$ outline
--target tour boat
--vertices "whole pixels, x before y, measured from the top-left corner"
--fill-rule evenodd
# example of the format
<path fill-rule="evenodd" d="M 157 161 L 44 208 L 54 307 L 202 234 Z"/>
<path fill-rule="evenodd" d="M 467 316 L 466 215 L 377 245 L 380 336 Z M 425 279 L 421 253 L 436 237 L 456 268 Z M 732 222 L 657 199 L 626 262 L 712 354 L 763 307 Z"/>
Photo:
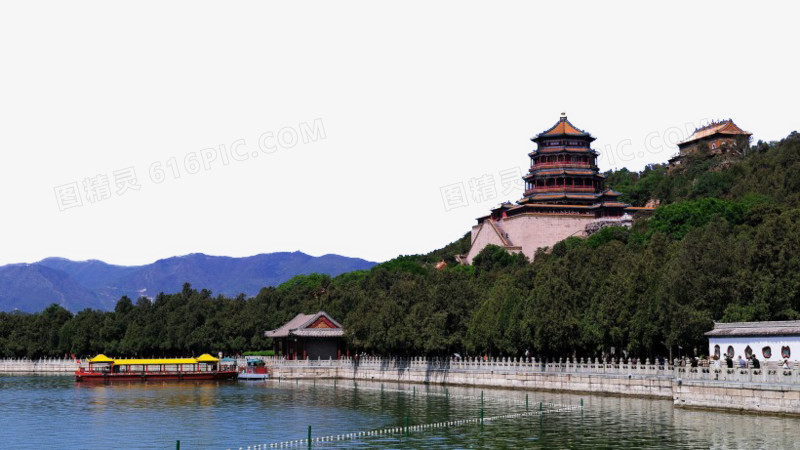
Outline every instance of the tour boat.
<path fill-rule="evenodd" d="M 263 380 L 268 379 L 270 375 L 270 371 L 266 366 L 264 361 L 260 359 L 248 359 L 245 367 L 239 369 L 238 379 L 247 380 Z"/>
<path fill-rule="evenodd" d="M 208 354 L 204 354 L 196 358 L 148 359 L 113 359 L 101 354 L 88 360 L 88 367 L 80 367 L 75 373 L 76 381 L 96 381 L 169 380 L 220 380 L 236 378 L 237 372 L 234 366 L 228 366 L 220 364 L 220 360 Z"/>

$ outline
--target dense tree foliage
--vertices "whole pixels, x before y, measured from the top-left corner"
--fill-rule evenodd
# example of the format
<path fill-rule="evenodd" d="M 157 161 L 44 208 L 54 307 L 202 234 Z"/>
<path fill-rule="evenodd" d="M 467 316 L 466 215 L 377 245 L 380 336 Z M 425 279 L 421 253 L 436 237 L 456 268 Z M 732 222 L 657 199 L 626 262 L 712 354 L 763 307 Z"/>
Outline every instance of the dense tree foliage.
<path fill-rule="evenodd" d="M 667 164 L 653 164 L 638 173 L 623 169 L 605 173 L 607 185 L 622 193 L 622 199 L 636 206 L 643 206 L 648 200 L 655 199 L 667 203 L 711 197 L 722 198 L 766 197 L 778 203 L 793 206 L 800 206 L 800 154 L 797 149 L 799 134 L 795 131 L 782 141 L 775 143 L 765 143 L 760 141 L 745 152 L 746 156 L 740 159 L 734 155 L 721 155 L 710 158 L 702 155 L 689 155 L 678 169 L 669 174 Z"/>
<path fill-rule="evenodd" d="M 298 313 L 324 310 L 345 324 L 350 348 L 373 353 L 399 355 L 469 354 L 520 355 L 526 351 L 543 356 L 598 356 L 613 349 L 644 357 L 669 354 L 681 346 L 685 351 L 702 353 L 707 343 L 703 335 L 715 320 L 734 321 L 800 319 L 800 167 L 800 136 L 796 132 L 779 143 L 757 145 L 742 160 L 697 159 L 688 161 L 682 171 L 668 174 L 664 166 L 650 167 L 638 175 L 624 170 L 609 174 L 609 183 L 638 205 L 656 198 L 663 204 L 650 219 L 638 220 L 632 229 L 606 228 L 586 239 L 571 237 L 547 251 L 540 251 L 533 262 L 493 246 L 484 249 L 471 266 L 458 266 L 452 257 L 469 249 L 469 235 L 427 255 L 402 256 L 365 271 L 351 272 L 333 278 L 317 274 L 298 276 L 275 288 L 265 288 L 254 298 L 226 298 L 185 285 L 181 292 L 133 301 L 124 296 L 110 312 L 84 310 L 74 315 L 55 304 L 36 314 L 0 313 L 0 356 L 88 355 L 98 353 L 132 356 L 199 354 L 207 351 L 232 353 L 269 348 L 262 331 L 279 326 Z M 441 259 L 449 264 L 443 270 L 434 267 Z"/>

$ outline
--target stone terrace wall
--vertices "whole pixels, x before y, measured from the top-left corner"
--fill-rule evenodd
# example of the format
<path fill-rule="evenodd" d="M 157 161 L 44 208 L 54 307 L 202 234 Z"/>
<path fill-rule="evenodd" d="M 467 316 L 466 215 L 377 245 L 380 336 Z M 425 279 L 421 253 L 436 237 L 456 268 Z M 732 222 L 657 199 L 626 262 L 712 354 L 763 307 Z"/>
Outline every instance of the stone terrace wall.
<path fill-rule="evenodd" d="M 647 362 L 640 364 L 629 364 L 624 362 L 604 363 L 596 361 L 565 361 L 545 363 L 540 361 L 509 358 L 484 360 L 429 360 L 424 358 L 396 359 L 367 358 L 361 359 L 287 361 L 277 358 L 264 358 L 272 369 L 274 377 L 289 378 L 333 378 L 390 382 L 436 383 L 523 389 L 597 393 L 642 397 L 671 398 L 677 407 L 693 407 L 791 414 L 800 414 L 800 365 L 785 370 L 773 365 L 760 369 L 718 369 L 710 367 L 686 367 L 675 364 L 658 365 Z"/>
<path fill-rule="evenodd" d="M 534 258 L 537 249 L 545 247 L 551 247 L 558 242 L 572 236 L 583 236 L 586 225 L 595 220 L 594 216 L 570 215 L 523 214 L 506 218 L 500 220 L 500 226 L 508 234 L 508 238 L 514 246 L 522 247 L 522 251 L 530 260 Z M 474 257 L 488 244 L 503 245 L 489 225 L 485 223 L 473 227 L 472 240 L 474 241 L 467 255 L 467 263 L 471 264 Z M 483 227 L 476 240 L 475 235 L 481 227 Z"/>
<path fill-rule="evenodd" d="M 800 414 L 800 385 L 781 385 L 739 382 L 721 382 L 690 380 L 673 381 L 674 403 L 676 407 L 689 407 L 736 410 L 742 411 L 775 413 L 796 415 Z"/>
<path fill-rule="evenodd" d="M 264 358 L 272 369 L 273 376 L 283 378 L 334 378 L 391 382 L 429 383 L 593 393 L 665 398 L 672 398 L 671 380 L 674 376 L 670 367 L 647 364 L 607 364 L 596 362 L 559 362 L 547 363 L 521 359 L 508 358 L 485 361 L 477 359 L 465 360 L 430 360 L 423 358 L 395 359 L 366 358 L 359 360 L 350 359 L 336 360 L 308 360 L 290 361 L 273 358 Z"/>
<path fill-rule="evenodd" d="M 800 414 L 800 367 L 795 361 L 790 369 L 785 369 L 773 362 L 760 369 L 744 368 L 724 368 L 702 367 L 695 368 L 679 367 L 675 369 L 675 377 L 672 385 L 674 405 L 680 407 L 694 407 L 720 409 L 730 409 L 753 412 L 764 412 L 796 415 Z"/>

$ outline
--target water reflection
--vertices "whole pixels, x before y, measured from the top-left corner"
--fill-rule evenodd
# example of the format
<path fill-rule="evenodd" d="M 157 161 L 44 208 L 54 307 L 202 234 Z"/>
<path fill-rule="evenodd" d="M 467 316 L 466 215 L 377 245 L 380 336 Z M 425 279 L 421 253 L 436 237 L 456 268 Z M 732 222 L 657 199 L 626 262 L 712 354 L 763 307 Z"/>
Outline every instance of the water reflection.
<path fill-rule="evenodd" d="M 528 393 L 529 408 L 538 408 L 538 401 L 577 405 L 584 400 L 584 410 L 534 417 L 494 421 L 483 426 L 470 425 L 414 432 L 407 438 L 397 435 L 322 443 L 317 448 L 547 448 L 633 447 L 647 448 L 796 448 L 793 437 L 800 421 L 794 418 L 676 409 L 669 400 L 660 400 L 455 387 L 370 383 L 321 380 L 317 382 L 179 382 L 145 382 L 105 384 L 76 383 L 69 377 L 0 377 L 0 418 L 3 424 L 3 448 L 84 448 L 89 447 L 174 448 L 175 439 L 181 439 L 183 448 L 232 448 L 304 438 L 310 424 L 314 437 L 401 426 L 408 416 L 412 424 L 441 422 L 480 416 L 480 394 L 485 393 L 483 406 L 486 417 L 525 410 L 525 397 Z"/>

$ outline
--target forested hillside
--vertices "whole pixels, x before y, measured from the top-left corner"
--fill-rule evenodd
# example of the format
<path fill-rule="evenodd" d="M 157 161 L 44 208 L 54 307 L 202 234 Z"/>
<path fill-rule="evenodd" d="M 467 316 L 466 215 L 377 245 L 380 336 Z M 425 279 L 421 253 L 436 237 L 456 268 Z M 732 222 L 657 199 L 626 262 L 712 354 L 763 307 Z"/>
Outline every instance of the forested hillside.
<path fill-rule="evenodd" d="M 533 263 L 495 247 L 487 247 L 470 266 L 457 266 L 451 256 L 467 251 L 469 236 L 427 255 L 402 256 L 369 269 L 331 277 L 320 275 L 297 276 L 275 288 L 263 288 L 255 298 L 222 298 L 186 285 L 181 293 L 159 295 L 154 301 L 121 299 L 112 313 L 86 310 L 74 315 L 55 305 L 38 314 L 0 314 L 0 356 L 25 356 L 104 353 L 119 355 L 176 355 L 212 351 L 237 352 L 268 347 L 262 331 L 279 326 L 297 313 L 324 310 L 345 324 L 352 349 L 383 354 L 465 354 L 521 355 L 526 349 L 539 356 L 598 356 L 613 347 L 641 356 L 667 355 L 681 346 L 686 353 L 707 348 L 703 334 L 717 321 L 800 319 L 800 135 L 793 133 L 781 142 L 755 145 L 742 160 L 696 159 L 688 162 L 685 170 L 668 175 L 665 166 L 650 167 L 640 174 L 622 170 L 608 175 L 609 184 L 636 205 L 658 198 L 663 204 L 650 219 L 637 221 L 632 229 L 606 228 L 586 239 L 572 238 L 555 245 L 551 252 L 540 251 Z M 450 263 L 440 271 L 433 265 L 442 258 Z"/>

